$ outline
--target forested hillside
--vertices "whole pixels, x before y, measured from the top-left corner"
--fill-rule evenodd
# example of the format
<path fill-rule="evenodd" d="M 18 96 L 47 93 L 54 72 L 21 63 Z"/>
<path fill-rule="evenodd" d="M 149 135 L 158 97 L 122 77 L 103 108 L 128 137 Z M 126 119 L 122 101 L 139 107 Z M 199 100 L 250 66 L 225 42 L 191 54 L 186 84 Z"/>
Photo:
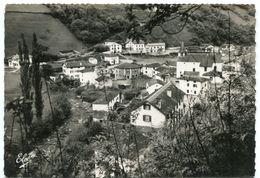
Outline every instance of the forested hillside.
<path fill-rule="evenodd" d="M 151 35 L 145 35 L 145 41 L 164 41 L 169 46 L 174 46 L 179 45 L 179 41 L 183 41 L 187 44 L 193 44 L 197 45 L 201 43 L 211 43 L 216 45 L 220 45 L 228 42 L 229 37 L 233 44 L 250 45 L 254 44 L 255 25 L 254 10 L 253 6 L 236 6 L 228 7 L 230 9 L 231 29 L 231 35 L 229 35 L 229 25 L 227 6 L 202 5 L 197 11 L 193 13 L 182 32 L 174 35 L 167 34 L 155 28 Z M 49 8 L 53 16 L 61 20 L 76 36 L 80 40 L 87 44 L 94 44 L 102 42 L 105 40 L 112 40 L 122 42 L 127 38 L 127 34 L 126 30 L 131 22 L 126 17 L 125 5 L 48 5 Z M 146 16 L 148 12 L 140 9 L 140 10 L 135 11 L 141 19 L 145 21 Z M 176 22 L 169 22 L 167 28 L 176 29 Z"/>

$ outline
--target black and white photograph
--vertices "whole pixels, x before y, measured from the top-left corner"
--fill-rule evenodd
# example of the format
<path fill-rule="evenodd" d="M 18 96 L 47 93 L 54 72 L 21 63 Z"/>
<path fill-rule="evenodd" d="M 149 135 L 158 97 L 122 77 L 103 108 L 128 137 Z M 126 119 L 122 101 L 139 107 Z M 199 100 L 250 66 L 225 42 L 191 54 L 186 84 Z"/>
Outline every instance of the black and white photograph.
<path fill-rule="evenodd" d="M 43 4 L 6 4 L 4 15 L 4 57 L 3 61 L 4 74 L 4 119 L 4 138 L 4 177 L 62 178 L 67 177 L 113 178 L 120 177 L 130 178 L 163 177 L 173 178 L 202 177 L 255 177 L 256 97 L 256 39 L 256 8 L 254 4 L 164 4 L 160 3 L 134 4 L 102 4 L 84 3 L 65 4 L 56 2 Z"/>

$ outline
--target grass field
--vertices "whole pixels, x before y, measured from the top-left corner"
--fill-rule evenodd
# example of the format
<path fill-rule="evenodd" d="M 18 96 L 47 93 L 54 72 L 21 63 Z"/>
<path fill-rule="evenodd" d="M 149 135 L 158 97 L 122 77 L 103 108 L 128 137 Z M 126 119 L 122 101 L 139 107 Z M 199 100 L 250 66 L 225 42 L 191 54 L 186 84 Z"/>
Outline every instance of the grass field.
<path fill-rule="evenodd" d="M 21 8 L 23 12 L 17 12 L 17 8 L 13 7 L 12 9 L 10 6 L 6 9 L 9 9 L 9 13 L 8 10 L 5 15 L 5 55 L 8 56 L 18 53 L 18 47 L 17 43 L 20 38 L 21 33 L 24 33 L 29 49 L 31 49 L 32 39 L 32 34 L 35 32 L 37 36 L 40 43 L 49 47 L 48 52 L 56 54 L 61 50 L 72 49 L 79 50 L 85 47 L 79 40 L 78 41 L 75 37 L 60 21 L 47 14 L 38 13 L 35 9 L 38 8 L 40 9 L 40 12 L 44 12 L 44 9 L 48 10 L 48 8 L 42 5 L 34 5 L 33 7 L 29 6 L 24 6 Z M 30 11 L 35 13 L 29 13 Z"/>

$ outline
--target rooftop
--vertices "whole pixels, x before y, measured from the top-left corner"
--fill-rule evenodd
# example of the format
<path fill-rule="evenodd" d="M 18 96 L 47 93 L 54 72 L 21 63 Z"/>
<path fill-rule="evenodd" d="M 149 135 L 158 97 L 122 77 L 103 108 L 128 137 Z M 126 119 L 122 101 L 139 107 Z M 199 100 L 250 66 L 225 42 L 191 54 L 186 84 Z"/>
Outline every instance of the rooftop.
<path fill-rule="evenodd" d="M 217 77 L 221 77 L 222 79 L 222 73 L 221 72 L 212 70 L 212 71 L 202 74 L 204 75 L 202 76 L 206 76 L 215 77 L 213 76 Z"/>
<path fill-rule="evenodd" d="M 200 73 L 198 72 L 188 71 L 184 71 L 184 76 L 199 76 Z"/>
<path fill-rule="evenodd" d="M 122 64 L 121 64 L 115 67 L 115 68 L 122 69 L 135 69 L 143 67 L 142 66 L 135 63 L 124 63 Z"/>
<path fill-rule="evenodd" d="M 119 94 L 119 90 L 108 90 L 106 91 L 106 95 L 105 97 L 105 93 L 101 96 L 99 96 L 101 97 L 92 103 L 94 104 L 108 104 L 108 102 L 109 102 L 113 99 Z"/>
<path fill-rule="evenodd" d="M 165 43 L 147 43 L 147 46 L 165 46 Z"/>
<path fill-rule="evenodd" d="M 100 82 L 107 79 L 110 79 L 110 77 L 106 76 L 101 76 L 95 79 L 97 82 Z"/>
<path fill-rule="evenodd" d="M 152 68 L 159 67 L 162 65 L 158 63 L 150 63 L 152 64 L 147 64 L 146 67 Z"/>
<path fill-rule="evenodd" d="M 96 65 L 89 63 L 85 61 L 68 61 L 70 62 L 66 62 L 65 64 L 67 68 L 71 68 L 86 67 L 91 67 Z"/>
<path fill-rule="evenodd" d="M 159 109 L 162 113 L 167 114 L 168 114 L 182 101 L 185 94 L 185 93 L 176 87 L 172 82 L 169 82 L 163 86 L 158 90 L 149 96 L 147 97 L 146 102 L 148 102 Z M 159 100 L 161 103 L 161 107 L 159 108 L 156 106 L 158 102 Z M 171 97 L 166 93 L 170 92 L 171 93 Z"/>
<path fill-rule="evenodd" d="M 222 59 L 221 61 L 221 56 L 219 55 L 214 55 L 216 56 L 212 55 L 186 55 L 188 56 L 179 57 L 178 62 L 196 62 L 200 63 L 200 67 L 212 67 L 212 64 L 215 63 L 223 63 Z"/>
<path fill-rule="evenodd" d="M 193 81 L 202 82 L 209 81 L 209 79 L 201 77 L 193 76 L 184 76 L 177 79 L 182 80 Z"/>

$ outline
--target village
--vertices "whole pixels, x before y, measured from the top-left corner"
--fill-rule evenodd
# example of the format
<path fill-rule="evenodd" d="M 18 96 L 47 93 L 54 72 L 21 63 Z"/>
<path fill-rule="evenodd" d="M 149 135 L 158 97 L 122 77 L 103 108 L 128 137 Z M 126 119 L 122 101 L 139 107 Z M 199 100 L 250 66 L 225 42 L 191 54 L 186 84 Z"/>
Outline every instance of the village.
<path fill-rule="evenodd" d="M 238 57 L 243 54 L 250 53 L 250 47 L 243 47 L 225 44 L 219 47 L 208 44 L 204 44 L 200 46 L 186 46 L 181 41 L 179 47 L 166 47 L 165 43 L 148 43 L 127 39 L 125 44 L 120 44 L 116 42 L 106 42 L 102 45 L 106 46 L 109 50 L 101 53 L 94 52 L 84 53 L 74 50 L 68 50 L 60 51 L 59 60 L 52 62 L 42 62 L 41 66 L 49 65 L 54 73 L 50 77 L 51 81 L 55 83 L 57 81 L 66 78 L 80 82 L 80 87 L 93 86 L 95 91 L 99 96 L 90 101 L 84 101 L 83 97 L 82 102 L 89 102 L 91 105 L 92 115 L 86 118 L 90 118 L 96 122 L 105 122 L 109 112 L 113 111 L 119 113 L 128 108 L 134 100 L 142 104 L 131 111 L 130 124 L 137 126 L 145 127 L 162 128 L 173 115 L 171 113 L 185 115 L 185 107 L 191 106 L 196 102 L 196 98 L 205 96 L 213 87 L 220 85 L 231 76 L 238 75 L 241 69 L 241 58 Z M 8 67 L 18 70 L 20 67 L 18 54 L 8 58 Z M 230 61 L 228 55 L 232 56 Z"/>

